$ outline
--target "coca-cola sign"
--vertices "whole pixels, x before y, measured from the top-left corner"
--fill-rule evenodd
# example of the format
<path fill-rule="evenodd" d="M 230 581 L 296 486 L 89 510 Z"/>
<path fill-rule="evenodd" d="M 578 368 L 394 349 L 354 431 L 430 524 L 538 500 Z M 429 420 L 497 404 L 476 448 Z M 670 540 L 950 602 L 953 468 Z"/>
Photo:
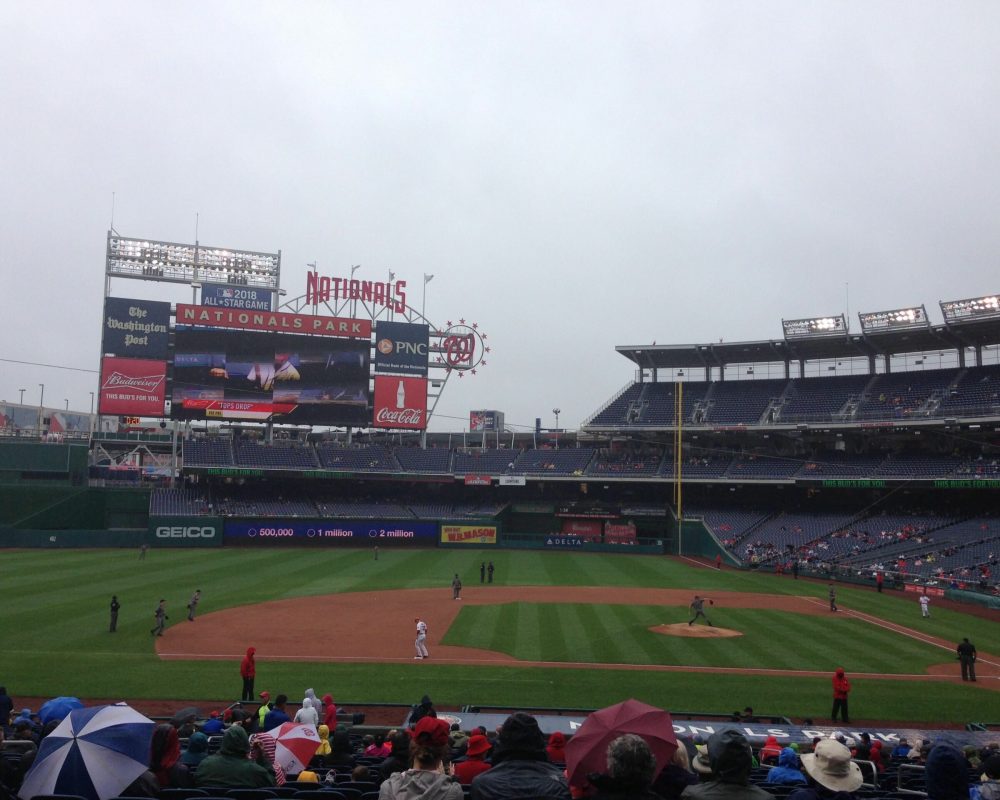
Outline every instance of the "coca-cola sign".
<path fill-rule="evenodd" d="M 107 357 L 102 360 L 101 383 L 98 408 L 100 414 L 150 417 L 164 417 L 166 361 Z"/>
<path fill-rule="evenodd" d="M 427 379 L 397 376 L 375 376 L 373 415 L 373 427 L 422 430 L 427 426 Z"/>

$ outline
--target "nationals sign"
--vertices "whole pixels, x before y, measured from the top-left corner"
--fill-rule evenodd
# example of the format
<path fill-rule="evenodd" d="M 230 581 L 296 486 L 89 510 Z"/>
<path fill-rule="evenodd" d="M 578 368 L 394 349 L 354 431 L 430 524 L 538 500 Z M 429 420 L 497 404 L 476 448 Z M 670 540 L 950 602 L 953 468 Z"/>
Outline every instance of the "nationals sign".
<path fill-rule="evenodd" d="M 276 311 L 257 311 L 182 304 L 177 304 L 176 321 L 177 325 L 190 325 L 270 331 L 344 337 L 367 338 L 371 336 L 371 320 L 318 316 Z"/>
<path fill-rule="evenodd" d="M 98 414 L 152 417 L 163 417 L 166 392 L 166 361 L 106 357 L 102 359 L 101 380 L 98 409 Z"/>
<path fill-rule="evenodd" d="M 427 378 L 375 376 L 374 383 L 373 426 L 379 428 L 396 428 L 422 430 L 427 426 Z"/>

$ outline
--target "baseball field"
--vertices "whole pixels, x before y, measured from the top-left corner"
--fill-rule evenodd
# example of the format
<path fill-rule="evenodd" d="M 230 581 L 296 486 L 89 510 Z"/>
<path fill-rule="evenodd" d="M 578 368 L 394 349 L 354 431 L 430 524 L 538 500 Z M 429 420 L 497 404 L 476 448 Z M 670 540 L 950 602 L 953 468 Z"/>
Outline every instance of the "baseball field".
<path fill-rule="evenodd" d="M 143 561 L 136 550 L 10 550 L 3 553 L 4 602 L 0 606 L 5 645 L 0 652 L 0 681 L 13 696 L 77 695 L 83 698 L 234 700 L 240 695 L 239 659 L 249 645 L 258 648 L 257 690 L 284 692 L 297 701 L 307 686 L 351 703 L 414 703 L 427 692 L 439 706 L 476 705 L 591 709 L 631 696 L 676 711 L 727 713 L 751 704 L 759 713 L 823 720 L 830 712 L 830 672 L 842 665 L 853 679 L 852 718 L 907 723 L 958 723 L 1000 720 L 1000 620 L 932 604 L 932 617 L 923 620 L 914 595 L 837 585 L 838 613 L 829 612 L 826 583 L 714 568 L 672 558 L 563 552 L 383 549 L 378 560 L 365 550 L 223 548 L 216 550 L 151 550 Z M 962 684 L 953 648 L 966 635 L 980 648 L 979 682 Z M 429 623 L 430 660 L 413 660 L 414 620 L 418 616 Z M 695 593 L 714 601 L 704 607 L 714 625 L 688 625 L 688 604 Z M 151 637 L 154 607 L 165 597 L 169 619 L 164 637 Z M 108 631 L 111 594 L 122 603 L 116 634 Z M 194 623 L 187 621 L 186 604 L 196 588 L 203 592 Z M 480 584 L 480 564 L 488 559 L 497 566 L 493 584 Z M 464 583 L 461 602 L 452 600 L 451 579 L 456 572 Z"/>

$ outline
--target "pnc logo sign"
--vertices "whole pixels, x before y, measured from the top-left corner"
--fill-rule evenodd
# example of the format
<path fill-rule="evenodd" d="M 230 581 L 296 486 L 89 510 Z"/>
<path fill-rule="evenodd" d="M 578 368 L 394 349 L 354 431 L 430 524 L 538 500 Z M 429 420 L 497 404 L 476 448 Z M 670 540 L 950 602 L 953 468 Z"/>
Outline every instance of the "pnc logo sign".
<path fill-rule="evenodd" d="M 429 342 L 429 327 L 425 325 L 387 321 L 377 321 L 376 326 L 375 349 L 375 372 L 417 376 L 426 376 L 430 349 Z"/>
<path fill-rule="evenodd" d="M 166 539 L 208 539 L 216 537 L 217 533 L 215 526 L 161 526 L 156 528 L 155 534 L 157 538 Z"/>

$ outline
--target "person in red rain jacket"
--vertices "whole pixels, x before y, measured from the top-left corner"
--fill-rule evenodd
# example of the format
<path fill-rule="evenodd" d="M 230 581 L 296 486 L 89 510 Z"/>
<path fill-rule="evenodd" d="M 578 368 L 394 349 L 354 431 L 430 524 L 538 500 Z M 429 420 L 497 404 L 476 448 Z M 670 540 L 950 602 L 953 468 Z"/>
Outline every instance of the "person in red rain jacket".
<path fill-rule="evenodd" d="M 845 674 L 843 667 L 838 667 L 836 670 L 832 680 L 833 690 L 833 703 L 831 717 L 833 723 L 837 721 L 838 710 L 841 712 L 842 718 L 844 725 L 849 724 L 848 701 L 848 695 L 851 690 L 851 685 Z"/>
<path fill-rule="evenodd" d="M 254 682 L 256 673 L 255 658 L 256 649 L 250 646 L 240 664 L 240 673 L 243 680 L 242 701 L 252 701 L 255 699 L 254 692 Z"/>

